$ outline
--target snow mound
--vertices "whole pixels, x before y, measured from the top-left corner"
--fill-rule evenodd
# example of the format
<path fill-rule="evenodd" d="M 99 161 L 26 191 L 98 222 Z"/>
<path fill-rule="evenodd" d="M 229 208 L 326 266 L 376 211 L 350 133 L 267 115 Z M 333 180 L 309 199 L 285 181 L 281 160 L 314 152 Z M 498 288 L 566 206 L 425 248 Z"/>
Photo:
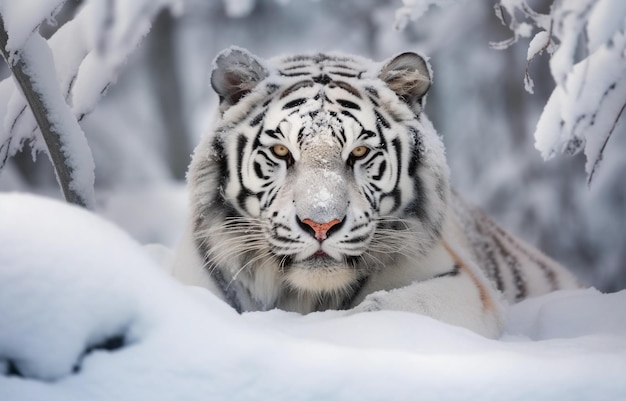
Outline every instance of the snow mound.
<path fill-rule="evenodd" d="M 626 292 L 602 294 L 593 289 L 555 293 L 510 307 L 507 334 L 499 341 L 485 339 L 471 332 L 418 315 L 399 312 L 380 312 L 349 315 L 339 311 L 300 315 L 279 311 L 261 312 L 239 315 L 205 290 L 181 286 L 163 272 L 142 247 L 115 226 L 82 209 L 46 199 L 17 194 L 1 194 L 0 199 L 0 393 L 0 400 L 209 400 L 213 399 L 340 400 L 421 399 L 425 400 L 580 399 L 626 399 L 626 343 Z"/>

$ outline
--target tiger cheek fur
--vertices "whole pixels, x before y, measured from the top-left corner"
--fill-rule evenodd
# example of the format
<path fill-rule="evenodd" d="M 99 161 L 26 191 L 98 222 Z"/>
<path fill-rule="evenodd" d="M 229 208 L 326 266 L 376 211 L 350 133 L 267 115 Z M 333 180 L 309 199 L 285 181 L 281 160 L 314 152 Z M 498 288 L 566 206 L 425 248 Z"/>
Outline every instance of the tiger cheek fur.
<path fill-rule="evenodd" d="M 468 205 L 449 187 L 448 169 L 441 140 L 422 110 L 431 75 L 425 59 L 413 53 L 404 53 L 380 64 L 351 55 L 297 55 L 263 61 L 241 49 L 230 49 L 217 56 L 210 82 L 220 98 L 220 114 L 213 130 L 196 148 L 188 174 L 192 216 L 188 237 L 184 238 L 174 272 L 181 281 L 211 288 L 240 312 L 277 308 L 305 313 L 329 309 L 371 310 L 394 309 L 420 313 L 494 337 L 500 332 L 503 303 L 557 289 L 578 287 L 577 282 L 564 268 L 503 230 L 476 209 Z"/>

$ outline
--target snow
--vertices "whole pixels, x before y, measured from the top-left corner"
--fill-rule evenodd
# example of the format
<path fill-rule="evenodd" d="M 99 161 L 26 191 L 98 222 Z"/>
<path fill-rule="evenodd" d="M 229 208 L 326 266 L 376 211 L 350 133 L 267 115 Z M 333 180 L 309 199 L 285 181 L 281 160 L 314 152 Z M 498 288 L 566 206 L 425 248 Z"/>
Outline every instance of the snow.
<path fill-rule="evenodd" d="M 527 58 L 529 62 L 552 40 L 556 43 L 555 49 L 550 48 L 550 72 L 557 85 L 544 109 L 535 131 L 536 147 L 547 160 L 558 153 L 575 154 L 584 149 L 587 160 L 585 167 L 589 184 L 603 157 L 604 147 L 612 134 L 626 104 L 626 8 L 626 3 L 618 0 L 573 0 L 565 2 L 555 2 L 550 8 L 549 14 L 534 12 L 525 0 L 501 0 L 496 7 L 496 12 L 502 23 L 506 25 L 500 7 L 508 12 L 510 18 L 509 27 L 514 33 L 514 39 L 493 44 L 495 48 L 502 49 L 508 47 L 520 37 L 529 36 L 534 26 L 542 29 L 529 43 Z M 534 83 L 527 72 L 525 78 L 525 89 L 532 94 Z M 531 23 L 520 22 L 517 15 L 524 15 Z M 581 42 L 585 49 L 581 56 Z"/>
<path fill-rule="evenodd" d="M 31 79 L 33 83 L 33 90 L 39 95 L 51 126 L 50 130 L 58 137 L 60 151 L 70 172 L 69 183 L 70 189 L 77 194 L 88 208 L 93 208 L 95 200 L 94 185 L 95 178 L 94 171 L 95 167 L 92 154 L 82 129 L 63 98 L 57 80 L 51 51 L 46 42 L 39 34 L 32 34 L 20 50 L 20 58 L 24 64 L 26 73 Z"/>
<path fill-rule="evenodd" d="M 19 1 L 11 0 L 0 0 L 0 10 L 6 31 L 10 34 L 8 36 L 7 51 L 11 53 L 15 52 L 22 48 L 34 31 L 36 31 L 41 22 L 45 20 L 52 20 L 52 16 L 57 12 L 60 7 L 65 1 L 63 0 L 23 0 Z"/>
<path fill-rule="evenodd" d="M 611 400 L 626 399 L 625 371 L 624 291 L 605 295 L 593 290 L 559 292 L 510 307 L 505 334 L 500 341 L 486 340 L 472 333 L 421 316 L 397 312 L 380 312 L 348 316 L 338 311 L 303 316 L 276 311 L 238 315 L 203 289 L 182 287 L 168 278 L 158 264 L 168 264 L 168 249 L 160 245 L 138 246 L 153 241 L 171 244 L 182 220 L 179 195 L 145 186 L 169 180 L 161 152 L 165 135 L 159 130 L 161 110 L 153 110 L 154 93 L 146 88 L 152 59 L 129 40 L 94 51 L 103 16 L 94 7 L 85 23 L 91 35 L 76 23 L 65 24 L 49 39 L 61 91 L 77 116 L 92 109 L 106 83 L 120 79 L 94 113 L 82 121 L 96 161 L 99 184 L 97 191 L 99 213 L 123 227 L 134 239 L 93 215 L 53 202 L 20 195 L 0 194 L 0 400 L 4 400 L 385 399 L 566 399 Z M 589 193 L 576 170 L 582 169 L 575 159 L 561 158 L 544 164 L 527 140 L 546 100 L 551 81 L 537 73 L 534 97 L 515 92 L 528 52 L 518 44 L 506 53 L 489 51 L 483 44 L 497 36 L 490 4 L 458 1 L 458 6 L 438 10 L 415 22 L 408 11 L 406 32 L 393 31 L 395 2 L 292 2 L 281 0 L 264 4 L 239 21 L 225 18 L 220 2 L 198 2 L 192 11 L 176 21 L 175 45 L 180 50 L 186 118 L 193 122 L 195 140 L 209 124 L 209 63 L 217 51 L 236 43 L 264 56 L 301 51 L 343 50 L 380 60 L 399 52 L 422 50 L 430 55 L 437 75 L 427 111 L 445 140 L 456 186 L 518 233 L 547 250 L 591 282 L 611 288 L 624 288 L 624 195 L 623 122 L 609 142 L 603 166 Z M 588 54 L 596 54 L 623 26 L 625 1 L 598 0 L 588 16 L 586 31 Z M 14 48 L 20 48 L 39 23 L 53 15 L 59 0 L 2 1 L 0 5 L 22 11 L 21 17 L 7 17 Z M 45 165 L 29 166 L 7 164 L 0 173 L 2 190 L 49 191 Z M 33 132 L 34 123 L 26 111 L 10 133 L 0 129 L 0 166 L 21 146 L 22 140 Z M 19 94 L 10 79 L 0 83 L 0 116 L 9 128 L 13 125 L 6 113 L 20 114 Z M 95 350 L 82 357 L 84 348 L 125 333 L 129 343 L 116 351 Z M 122 13 L 146 2 L 88 0 L 84 8 L 116 3 Z M 562 103 L 551 102 L 544 113 L 557 125 Z M 17 360 L 18 371 L 34 375 L 26 378 L 10 375 L 9 358 Z M 532 23 L 549 32 L 550 18 L 541 14 Z M 127 51 L 137 54 L 123 63 L 86 61 L 87 54 L 94 60 L 121 60 Z M 519 16 L 523 0 L 502 1 Z M 602 63 L 610 71 L 624 67 L 624 59 Z M 243 17 L 246 0 L 237 1 Z M 101 69 L 111 78 L 99 80 Z M 130 32 L 140 35 L 145 24 Z M 602 125 L 616 120 L 604 116 Z M 418 3 L 404 1 L 405 8 Z"/>
<path fill-rule="evenodd" d="M 529 61 L 542 52 L 544 48 L 546 48 L 550 41 L 550 37 L 548 32 L 544 31 L 539 31 L 533 38 L 529 44 L 527 55 L 527 61 Z"/>
<path fill-rule="evenodd" d="M 626 2 L 619 0 L 599 0 L 597 5 L 591 10 L 587 24 L 587 41 L 588 51 L 591 53 L 595 52 L 599 47 L 608 42 L 615 33 L 624 28 L 624 18 L 626 15 Z"/>
<path fill-rule="evenodd" d="M 557 152 L 564 151 L 574 153 L 584 146 L 587 158 L 586 171 L 591 176 L 596 162 L 600 157 L 600 150 L 603 142 L 608 138 L 626 100 L 626 66 L 624 51 L 626 47 L 626 34 L 619 32 L 613 36 L 611 44 L 606 44 L 597 49 L 592 55 L 572 67 L 562 85 L 556 87 L 538 123 L 535 135 L 537 149 L 541 151 L 543 157 L 548 158 Z M 557 65 L 561 59 L 555 56 L 562 50 L 558 49 L 551 61 L 551 66 L 554 71 L 561 71 L 565 68 Z M 571 92 L 579 95 L 574 97 L 569 95 Z M 581 144 L 573 144 L 577 139 Z"/>
<path fill-rule="evenodd" d="M 388 311 L 356 314 L 334 311 L 301 315 L 276 310 L 239 315 L 211 294 L 199 288 L 185 287 L 166 275 L 141 246 L 117 228 L 88 211 L 47 199 L 17 193 L 0 195 L 0 323 L 0 400 L 154 400 L 261 399 L 360 400 L 405 399 L 444 400 L 474 399 L 489 400 L 515 399 L 520 400 L 613 400 L 626 398 L 626 315 L 622 314 L 626 301 L 626 291 L 606 295 L 592 289 L 556 293 L 522 302 L 509 308 L 506 334 L 499 340 L 488 340 L 471 332 L 414 314 Z"/>
<path fill-rule="evenodd" d="M 88 203 L 93 204 L 93 161 L 82 132 L 76 120 L 91 112 L 110 84 L 116 80 L 118 71 L 148 32 L 157 13 L 165 8 L 180 14 L 182 1 L 178 0 L 111 1 L 105 0 L 92 0 L 85 3 L 73 19 L 58 29 L 46 43 L 40 43 L 36 49 L 28 51 L 29 43 L 44 42 L 38 32 L 38 26 L 43 20 L 52 18 L 62 2 L 50 0 L 12 1 L 6 0 L 0 4 L 9 38 L 8 50 L 12 52 L 20 51 L 22 58 L 31 57 L 36 64 L 28 68 L 38 68 L 39 85 L 46 89 L 43 93 L 49 104 L 59 105 L 52 118 L 63 116 L 63 144 L 73 155 L 70 163 L 76 175 L 73 185 L 84 195 Z M 4 123 L 0 132 L 0 142 L 1 168 L 6 154 L 9 158 L 20 150 L 26 139 L 38 141 L 32 148 L 40 151 L 47 149 L 41 140 L 34 117 L 30 111 L 23 112 L 26 102 L 10 77 L 0 83 L 0 110 Z M 70 106 L 72 114 L 62 111 L 65 103 Z M 60 95 L 64 102 L 58 102 Z"/>

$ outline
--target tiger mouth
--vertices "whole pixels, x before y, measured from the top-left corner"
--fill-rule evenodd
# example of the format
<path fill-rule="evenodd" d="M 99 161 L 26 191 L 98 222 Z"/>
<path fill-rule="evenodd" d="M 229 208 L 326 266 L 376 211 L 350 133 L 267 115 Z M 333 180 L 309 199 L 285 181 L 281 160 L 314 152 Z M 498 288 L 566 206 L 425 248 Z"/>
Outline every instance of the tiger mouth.
<path fill-rule="evenodd" d="M 291 267 L 297 268 L 330 270 L 343 269 L 354 269 L 357 263 L 358 257 L 344 256 L 338 259 L 328 254 L 324 251 L 320 249 L 312 255 L 299 261 L 295 261 Z"/>
<path fill-rule="evenodd" d="M 321 249 L 317 251 L 309 258 L 311 258 L 330 257 L 326 252 Z"/>
<path fill-rule="evenodd" d="M 319 250 L 312 255 L 296 263 L 296 265 L 303 265 L 310 268 L 323 267 L 338 267 L 346 263 L 342 260 L 338 260 L 332 257 L 322 250 Z"/>

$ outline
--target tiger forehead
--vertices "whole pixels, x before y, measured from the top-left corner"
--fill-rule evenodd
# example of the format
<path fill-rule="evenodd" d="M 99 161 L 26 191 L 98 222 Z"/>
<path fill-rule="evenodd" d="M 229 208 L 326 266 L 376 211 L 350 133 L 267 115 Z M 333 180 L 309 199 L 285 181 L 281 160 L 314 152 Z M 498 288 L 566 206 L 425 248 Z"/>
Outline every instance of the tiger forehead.
<path fill-rule="evenodd" d="M 303 80 L 295 83 L 289 86 L 280 94 L 279 99 L 283 99 L 287 97 L 291 94 L 303 88 L 312 87 L 318 84 L 322 85 L 331 89 L 338 87 L 344 90 L 359 99 L 363 98 L 359 90 L 347 82 L 340 80 L 334 80 L 330 77 L 326 75 L 316 76 L 309 80 Z"/>
<path fill-rule="evenodd" d="M 334 76 L 341 76 L 351 78 L 361 78 L 362 74 L 366 72 L 363 60 L 358 60 L 353 58 L 342 56 L 334 56 L 320 53 L 313 55 L 299 55 L 285 58 L 276 62 L 280 76 L 291 77 L 302 76 L 319 77 L 318 79 L 323 80 L 322 76 L 326 75 L 331 78 Z"/>
<path fill-rule="evenodd" d="M 293 84 L 286 88 L 279 97 L 282 99 L 300 88 L 313 86 L 317 84 L 331 88 L 340 87 L 358 98 L 362 98 L 360 91 L 345 80 L 353 79 L 360 80 L 366 71 L 362 64 L 357 60 L 346 57 L 335 57 L 323 54 L 318 54 L 314 55 L 302 55 L 294 56 L 281 60 L 278 64 L 278 74 L 283 77 L 302 79 L 300 81 Z"/>

